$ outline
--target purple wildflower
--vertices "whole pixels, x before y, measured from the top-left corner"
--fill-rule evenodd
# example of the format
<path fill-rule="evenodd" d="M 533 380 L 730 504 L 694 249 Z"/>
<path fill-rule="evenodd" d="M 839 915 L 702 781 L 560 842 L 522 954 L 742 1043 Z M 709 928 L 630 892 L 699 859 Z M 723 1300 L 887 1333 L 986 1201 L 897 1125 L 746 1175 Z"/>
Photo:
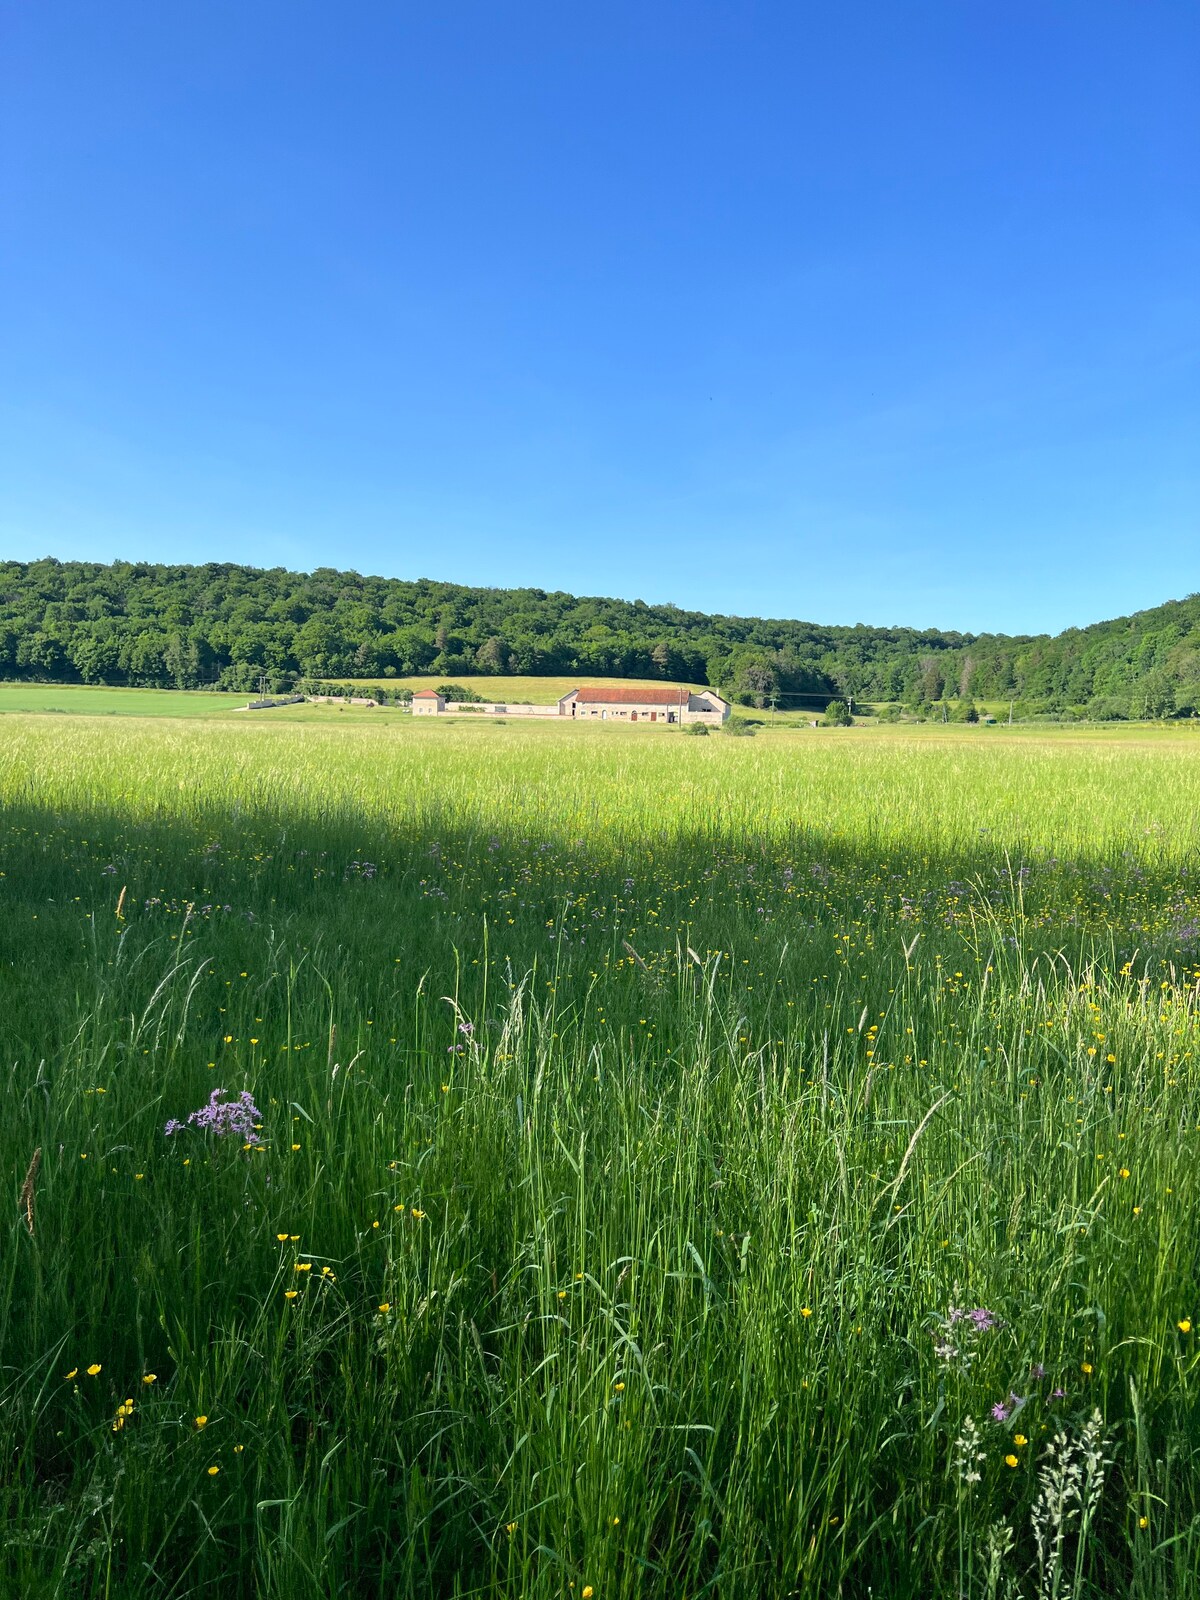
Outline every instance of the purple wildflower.
<path fill-rule="evenodd" d="M 1065 1390 L 1060 1387 L 1053 1389 L 1051 1396 L 1052 1399 L 1059 1399 L 1065 1397 Z"/>
<path fill-rule="evenodd" d="M 975 1331 L 980 1333 L 988 1331 L 997 1326 L 999 1320 L 995 1314 L 986 1308 L 978 1307 L 970 1310 L 952 1307 L 950 1311 L 950 1320 L 952 1324 L 962 1321 L 969 1321 L 973 1326 Z"/>
<path fill-rule="evenodd" d="M 994 1404 L 991 1409 L 991 1415 L 996 1422 L 1002 1423 L 1007 1421 L 1010 1414 L 1010 1408 L 1002 1401 Z"/>
<path fill-rule="evenodd" d="M 1036 1381 L 1041 1380 L 1045 1375 L 1046 1370 L 1042 1364 L 1038 1363 L 1033 1363 L 1030 1369 L 1030 1377 Z"/>
<path fill-rule="evenodd" d="M 187 1117 L 186 1124 L 174 1119 L 168 1120 L 163 1132 L 168 1138 L 189 1124 L 203 1132 L 212 1132 L 220 1136 L 235 1135 L 248 1144 L 259 1144 L 258 1129 L 263 1118 L 248 1091 L 243 1091 L 234 1099 L 221 1101 L 225 1091 L 219 1088 L 213 1090 L 208 1103 L 194 1111 Z"/>

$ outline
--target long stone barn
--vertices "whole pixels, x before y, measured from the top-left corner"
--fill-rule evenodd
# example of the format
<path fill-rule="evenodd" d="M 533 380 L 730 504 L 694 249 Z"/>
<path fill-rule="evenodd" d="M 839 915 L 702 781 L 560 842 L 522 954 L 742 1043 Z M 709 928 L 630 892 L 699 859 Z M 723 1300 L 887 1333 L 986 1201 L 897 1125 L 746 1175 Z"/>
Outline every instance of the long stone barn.
<path fill-rule="evenodd" d="M 719 725 L 730 715 L 730 704 L 712 690 L 693 691 L 674 687 L 626 687 L 614 685 L 581 686 L 561 697 L 558 703 L 560 715 L 578 720 L 591 720 L 678 724 L 701 723 Z"/>
<path fill-rule="evenodd" d="M 411 711 L 416 715 L 480 715 L 548 717 L 661 725 L 701 724 L 720 725 L 730 716 L 730 703 L 711 690 L 692 691 L 676 687 L 633 687 L 605 685 L 577 687 L 559 699 L 557 706 L 480 702 L 461 703 L 448 701 L 434 690 L 425 689 L 414 692 Z"/>

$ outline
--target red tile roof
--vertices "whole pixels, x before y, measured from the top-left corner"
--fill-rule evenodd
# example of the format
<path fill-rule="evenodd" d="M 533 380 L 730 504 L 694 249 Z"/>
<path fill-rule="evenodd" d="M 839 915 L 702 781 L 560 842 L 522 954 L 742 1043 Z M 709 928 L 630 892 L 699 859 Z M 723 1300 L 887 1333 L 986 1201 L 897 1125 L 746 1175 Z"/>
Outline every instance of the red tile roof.
<path fill-rule="evenodd" d="M 414 692 L 413 698 L 423 697 L 443 698 L 434 689 L 423 689 Z"/>
<path fill-rule="evenodd" d="M 606 686 L 587 686 L 579 688 L 576 693 L 576 704 L 601 704 L 657 707 L 662 706 L 680 707 L 688 704 L 688 691 L 677 687 L 667 688 L 644 687 Z"/>

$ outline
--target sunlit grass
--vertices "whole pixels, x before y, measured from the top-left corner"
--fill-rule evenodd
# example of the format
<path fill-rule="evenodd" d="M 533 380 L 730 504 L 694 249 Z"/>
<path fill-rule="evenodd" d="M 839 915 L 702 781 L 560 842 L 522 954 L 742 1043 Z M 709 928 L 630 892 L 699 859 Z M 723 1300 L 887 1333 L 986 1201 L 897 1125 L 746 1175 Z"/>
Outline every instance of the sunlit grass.
<path fill-rule="evenodd" d="M 0 727 L 0 881 L 6 1070 L 0 1136 L 12 1196 L 0 1291 L 4 1524 L 0 1594 L 351 1594 L 984 1596 L 990 1593 L 1191 1596 L 1200 1576 L 1196 997 L 1200 896 L 1195 874 L 1200 765 L 1190 741 L 947 736 L 642 738 L 636 730 L 384 723 L 145 723 L 8 717 Z M 1039 1575 L 1035 1520 L 1047 1442 L 1062 1428 L 1072 1449 L 1098 1407 L 1109 1464 L 1092 1510 L 1067 1519 L 1055 1576 Z M 218 1090 L 252 1095 L 263 1125 L 246 1136 L 164 1130 Z M 978 1466 L 961 1468 L 968 1417 L 978 1427 Z M 986 1309 L 982 1332 L 951 1309 Z"/>

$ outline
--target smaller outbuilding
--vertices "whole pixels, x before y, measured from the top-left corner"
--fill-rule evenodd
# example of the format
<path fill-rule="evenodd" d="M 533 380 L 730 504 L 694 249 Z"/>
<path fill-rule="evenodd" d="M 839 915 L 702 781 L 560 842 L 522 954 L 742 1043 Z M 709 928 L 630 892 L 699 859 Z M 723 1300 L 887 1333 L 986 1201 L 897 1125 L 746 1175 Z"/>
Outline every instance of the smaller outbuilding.
<path fill-rule="evenodd" d="M 417 715 L 433 715 L 444 714 L 446 709 L 446 700 L 442 695 L 431 689 L 424 689 L 414 692 L 412 698 L 412 714 Z"/>

